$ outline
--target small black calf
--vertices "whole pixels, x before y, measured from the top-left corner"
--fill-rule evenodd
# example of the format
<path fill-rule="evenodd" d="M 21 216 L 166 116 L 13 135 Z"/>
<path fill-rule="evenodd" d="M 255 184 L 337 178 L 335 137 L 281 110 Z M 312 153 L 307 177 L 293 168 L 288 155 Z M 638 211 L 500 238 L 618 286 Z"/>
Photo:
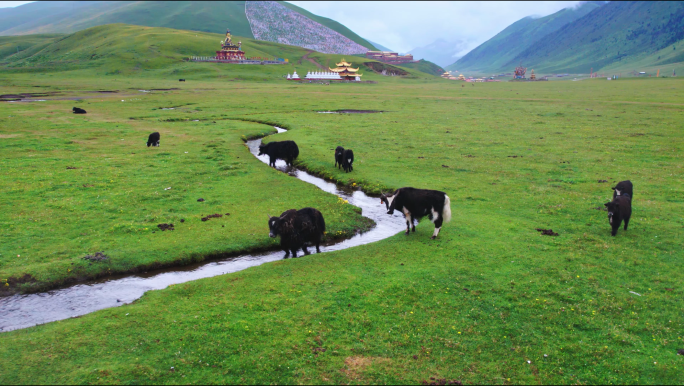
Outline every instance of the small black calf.
<path fill-rule="evenodd" d="M 270 159 L 269 161 L 269 165 L 275 168 L 276 159 L 284 159 L 288 166 L 292 166 L 293 162 L 299 155 L 299 150 L 297 144 L 293 141 L 282 141 L 280 142 L 271 142 L 267 144 L 263 144 L 259 146 L 259 156 L 264 155 L 268 155 Z"/>
<path fill-rule="evenodd" d="M 320 253 L 320 243 L 325 231 L 325 222 L 321 212 L 313 208 L 304 208 L 300 210 L 291 209 L 282 213 L 280 217 L 274 217 L 268 216 L 269 220 L 269 236 L 273 238 L 280 236 L 280 242 L 282 249 L 286 252 L 285 258 L 289 257 L 290 252 L 292 252 L 293 257 L 297 257 L 297 252 L 300 247 L 307 256 L 309 253 L 305 244 L 308 243 L 315 245 L 317 253 Z"/>
<path fill-rule="evenodd" d="M 630 197 L 633 198 L 633 184 L 629 180 L 623 181 L 622 181 L 618 183 L 615 187 L 611 188 L 614 190 L 613 196 L 613 200 L 614 198 L 623 194 L 629 194 Z"/>
<path fill-rule="evenodd" d="M 185 82 L 185 79 L 179 79 L 179 82 Z"/>
<path fill-rule="evenodd" d="M 342 167 L 343 162 L 343 158 L 345 149 L 341 146 L 338 146 L 335 150 L 335 166 L 339 168 L 338 169 Z"/>
<path fill-rule="evenodd" d="M 147 143 L 147 147 L 153 146 L 155 147 L 159 147 L 160 145 L 160 133 L 158 132 L 154 132 L 149 135 Z"/>
<path fill-rule="evenodd" d="M 86 110 L 74 106 L 72 110 L 74 114 L 86 114 Z"/>
<path fill-rule="evenodd" d="M 344 172 L 349 172 L 353 170 L 353 166 L 352 166 L 354 159 L 354 155 L 352 150 L 351 149 L 347 149 L 345 150 L 344 150 L 342 167 L 346 171 Z"/>
<path fill-rule="evenodd" d="M 631 215 L 631 195 L 627 193 L 622 193 L 614 198 L 612 202 L 603 204 L 607 207 L 609 222 L 612 228 L 611 236 L 616 236 L 618 230 L 622 221 L 624 220 L 624 229 L 626 232 Z"/>

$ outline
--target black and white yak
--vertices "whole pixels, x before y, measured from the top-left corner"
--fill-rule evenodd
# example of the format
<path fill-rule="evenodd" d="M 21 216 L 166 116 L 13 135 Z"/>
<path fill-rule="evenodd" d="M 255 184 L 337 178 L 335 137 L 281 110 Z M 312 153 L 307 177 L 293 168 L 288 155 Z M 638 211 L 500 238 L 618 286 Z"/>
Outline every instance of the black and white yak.
<path fill-rule="evenodd" d="M 160 145 L 160 133 L 158 132 L 154 132 L 149 135 L 147 143 L 147 147 L 153 146 L 154 147 L 159 147 Z"/>
<path fill-rule="evenodd" d="M 299 210 L 291 209 L 282 213 L 280 217 L 274 217 L 268 216 L 269 220 L 269 236 L 273 238 L 280 236 L 280 242 L 282 249 L 286 252 L 285 257 L 286 259 L 291 252 L 293 257 L 297 257 L 297 251 L 301 248 L 306 255 L 310 254 L 305 244 L 309 243 L 315 245 L 317 253 L 320 253 L 320 243 L 325 231 L 325 222 L 321 212 L 313 208 L 304 208 Z"/>
<path fill-rule="evenodd" d="M 631 195 L 628 193 L 621 192 L 621 194 L 614 197 L 613 201 L 603 204 L 607 207 L 609 223 L 611 225 L 612 229 L 611 235 L 615 237 L 622 221 L 624 221 L 624 229 L 626 232 L 631 215 Z"/>
<path fill-rule="evenodd" d="M 353 170 L 353 166 L 354 156 L 353 152 L 351 149 L 347 149 L 345 150 L 344 150 L 342 167 L 347 173 Z"/>
<path fill-rule="evenodd" d="M 343 158 L 345 150 L 342 146 L 338 146 L 335 150 L 335 167 L 341 168 L 341 167 L 343 163 Z"/>
<path fill-rule="evenodd" d="M 628 180 L 624 181 L 622 181 L 618 183 L 615 187 L 612 188 L 614 192 L 613 193 L 613 199 L 623 194 L 629 194 L 630 198 L 633 198 L 633 184 Z"/>
<path fill-rule="evenodd" d="M 406 235 L 410 234 L 411 226 L 414 233 L 415 231 L 415 226 L 412 221 L 427 216 L 435 224 L 435 229 L 431 238 L 435 239 L 439 233 L 444 222 L 449 222 L 451 219 L 450 198 L 443 192 L 434 190 L 417 189 L 409 187 L 405 187 L 397 190 L 392 194 L 381 194 L 381 203 L 385 203 L 387 210 L 387 214 L 393 214 L 395 209 L 404 213 L 407 225 Z"/>
<path fill-rule="evenodd" d="M 259 147 L 259 156 L 264 155 L 268 155 L 270 159 L 269 161 L 269 165 L 275 168 L 276 159 L 284 160 L 288 166 L 292 166 L 293 162 L 299 155 L 299 150 L 297 144 L 293 141 L 281 141 L 279 142 L 271 142 L 267 144 L 261 144 Z"/>

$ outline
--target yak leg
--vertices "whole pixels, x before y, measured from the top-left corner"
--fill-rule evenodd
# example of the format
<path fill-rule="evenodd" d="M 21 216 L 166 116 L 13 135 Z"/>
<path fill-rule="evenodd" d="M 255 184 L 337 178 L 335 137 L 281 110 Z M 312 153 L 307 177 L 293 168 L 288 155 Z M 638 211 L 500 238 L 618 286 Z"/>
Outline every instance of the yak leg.
<path fill-rule="evenodd" d="M 408 210 L 404 209 L 404 211 L 403 211 L 405 216 L 407 227 L 407 229 L 405 233 L 407 235 L 411 234 L 410 233 L 412 223 L 413 223 L 411 214 Z"/>
<path fill-rule="evenodd" d="M 286 254 L 285 254 L 284 258 L 286 259 L 288 258 L 290 254 L 289 250 L 285 249 Z"/>
<path fill-rule="evenodd" d="M 630 218 L 625 218 L 624 221 L 624 230 L 626 231 L 628 227 L 628 225 Z"/>
<path fill-rule="evenodd" d="M 310 253 L 307 248 L 306 246 L 302 246 L 303 253 L 306 255 L 309 255 Z"/>
<path fill-rule="evenodd" d="M 291 250 L 292 252 L 293 258 L 296 258 L 297 256 L 297 249 L 293 249 Z"/>
<path fill-rule="evenodd" d="M 440 215 L 434 222 L 435 226 L 435 229 L 432 237 L 431 238 L 431 239 L 435 239 L 438 235 L 440 231 L 441 227 L 443 223 L 443 220 Z"/>

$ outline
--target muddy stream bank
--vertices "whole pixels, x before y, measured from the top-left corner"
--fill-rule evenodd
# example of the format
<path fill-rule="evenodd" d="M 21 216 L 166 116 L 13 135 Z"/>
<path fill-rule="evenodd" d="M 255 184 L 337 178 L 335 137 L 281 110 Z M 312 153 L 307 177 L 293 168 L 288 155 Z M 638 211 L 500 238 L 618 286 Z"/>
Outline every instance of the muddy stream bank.
<path fill-rule="evenodd" d="M 171 285 L 239 271 L 266 263 L 283 259 L 284 251 L 277 251 L 259 254 L 247 254 L 216 261 L 207 261 L 191 265 L 95 281 L 41 293 L 18 295 L 0 298 L 0 332 L 30 327 L 36 325 L 83 315 L 102 309 L 120 306 L 134 301 L 150 290 L 163 289 Z M 362 215 L 375 221 L 376 226 L 368 232 L 356 235 L 351 238 L 320 247 L 322 252 L 327 252 L 345 249 L 378 241 L 403 231 L 405 224 L 403 217 L 386 215 L 385 206 L 380 204 L 379 199 L 370 197 L 363 192 L 343 189 L 334 184 L 303 171 L 287 167 L 283 161 L 277 161 L 276 165 L 277 169 L 301 180 L 314 185 L 326 192 L 334 194 L 347 200 L 352 204 L 362 209 Z M 262 162 L 268 163 L 268 156 L 257 156 L 261 138 L 246 143 L 250 152 Z M 305 258 L 326 258 L 320 254 L 314 253 Z M 264 220 L 264 237 L 268 235 L 268 226 Z M 287 130 L 276 128 L 280 134 Z"/>

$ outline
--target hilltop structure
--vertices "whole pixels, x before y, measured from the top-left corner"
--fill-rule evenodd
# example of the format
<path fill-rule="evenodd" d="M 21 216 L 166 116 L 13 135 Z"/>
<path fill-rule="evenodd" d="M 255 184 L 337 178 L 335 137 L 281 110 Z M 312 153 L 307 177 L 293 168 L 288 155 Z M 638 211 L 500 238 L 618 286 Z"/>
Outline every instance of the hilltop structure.
<path fill-rule="evenodd" d="M 245 60 L 245 53 L 241 49 L 241 41 L 236 46 L 232 41 L 230 29 L 227 29 L 225 41 L 222 41 L 222 46 L 220 51 L 216 51 L 216 60 L 235 61 L 240 61 Z"/>
<path fill-rule="evenodd" d="M 330 71 L 340 76 L 344 80 L 354 80 L 359 81 L 362 74 L 358 73 L 359 68 L 353 69 L 351 63 L 347 63 L 343 57 L 341 63 L 336 63 L 337 67 L 335 69 L 329 68 Z"/>
<path fill-rule="evenodd" d="M 374 59 L 382 62 L 392 64 L 396 64 L 409 63 L 414 61 L 412 54 L 400 55 L 396 52 L 380 51 L 366 51 L 366 57 L 370 59 Z"/>

